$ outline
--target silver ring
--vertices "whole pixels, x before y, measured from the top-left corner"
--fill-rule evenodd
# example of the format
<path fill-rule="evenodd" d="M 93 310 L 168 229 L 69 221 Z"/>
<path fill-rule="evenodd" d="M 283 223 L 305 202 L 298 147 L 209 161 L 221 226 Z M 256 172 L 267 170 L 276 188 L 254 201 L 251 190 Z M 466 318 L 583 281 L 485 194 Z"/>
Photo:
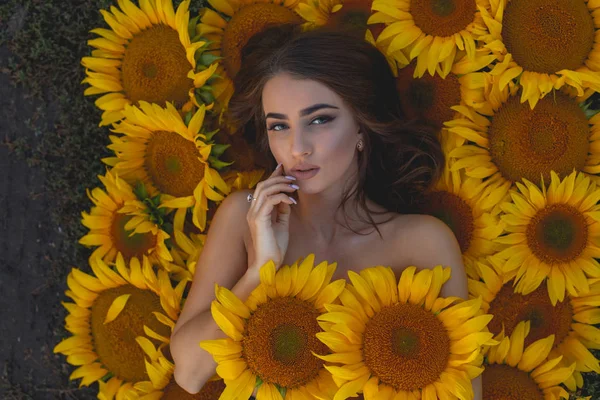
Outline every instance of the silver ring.
<path fill-rule="evenodd" d="M 251 193 L 249 195 L 248 193 L 247 200 L 249 203 L 253 201 L 254 200 L 256 200 L 256 197 L 255 199 Z"/>

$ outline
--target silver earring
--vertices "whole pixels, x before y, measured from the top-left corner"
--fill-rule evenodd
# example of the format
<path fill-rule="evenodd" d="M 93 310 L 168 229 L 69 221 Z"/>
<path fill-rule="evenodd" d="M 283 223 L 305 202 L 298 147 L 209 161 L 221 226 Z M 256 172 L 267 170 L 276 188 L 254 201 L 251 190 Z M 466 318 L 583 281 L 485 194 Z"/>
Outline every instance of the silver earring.
<path fill-rule="evenodd" d="M 357 148 L 360 152 L 361 150 L 362 152 L 363 148 L 364 145 L 362 140 L 359 140 L 357 144 Z"/>

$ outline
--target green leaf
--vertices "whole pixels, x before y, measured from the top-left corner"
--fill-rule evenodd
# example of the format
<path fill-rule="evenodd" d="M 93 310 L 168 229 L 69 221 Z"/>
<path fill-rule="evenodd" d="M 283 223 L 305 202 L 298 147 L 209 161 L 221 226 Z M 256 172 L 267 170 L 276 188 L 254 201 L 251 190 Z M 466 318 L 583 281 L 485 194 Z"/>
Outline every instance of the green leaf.
<path fill-rule="evenodd" d="M 229 144 L 216 144 L 212 146 L 210 155 L 217 157 L 221 156 L 227 148 L 231 147 L 232 146 Z"/>
<path fill-rule="evenodd" d="M 286 391 L 287 393 L 287 388 L 283 388 L 277 385 L 276 386 L 281 395 L 283 399 L 285 399 Z"/>
<path fill-rule="evenodd" d="M 256 378 L 256 387 L 258 388 L 263 384 L 263 380 L 258 376 Z"/>
<path fill-rule="evenodd" d="M 220 130 L 218 129 L 216 129 L 210 132 L 204 134 L 208 141 L 212 140 L 213 136 Z"/>
<path fill-rule="evenodd" d="M 173 224 L 170 222 L 164 222 L 162 225 L 162 229 L 168 233 L 169 233 L 170 236 L 173 236 Z"/>
<path fill-rule="evenodd" d="M 210 104 L 214 102 L 215 100 L 215 98 L 213 94 L 207 91 L 201 90 L 199 94 L 200 98 L 201 98 L 203 103 L 208 104 Z"/>
<path fill-rule="evenodd" d="M 193 115 L 192 111 L 188 111 L 190 112 L 187 112 L 184 118 L 185 125 L 188 126 L 193 116 Z"/>
<path fill-rule="evenodd" d="M 198 22 L 199 16 L 197 16 L 189 20 L 188 27 L 188 33 L 190 38 L 194 38 L 197 36 L 196 33 L 196 26 Z"/>
<path fill-rule="evenodd" d="M 600 113 L 600 110 L 590 109 L 588 109 L 584 111 L 587 118 L 588 119 L 590 119 L 597 114 Z"/>
<path fill-rule="evenodd" d="M 211 166 L 218 170 L 219 170 L 234 163 L 234 161 L 227 163 L 228 162 L 224 162 L 214 157 L 210 156 L 209 155 L 208 160 Z"/>
<path fill-rule="evenodd" d="M 206 80 L 206 85 L 212 85 L 217 81 L 222 79 L 223 78 L 221 75 L 214 73 L 211 77 Z"/>
<path fill-rule="evenodd" d="M 198 92 L 196 92 L 195 95 L 196 102 L 199 104 L 204 104 L 204 102 L 202 98 Z"/>
<path fill-rule="evenodd" d="M 100 379 L 105 382 L 106 382 L 111 379 L 115 375 L 111 372 L 109 372 Z"/>
<path fill-rule="evenodd" d="M 210 53 L 208 52 L 203 52 L 200 56 L 198 60 L 198 62 L 206 66 L 208 66 L 219 60 L 223 59 L 224 58 Z"/>
<path fill-rule="evenodd" d="M 148 197 L 148 194 L 144 184 L 142 181 L 137 181 L 135 185 L 134 192 L 134 193 L 138 199 L 142 201 Z"/>

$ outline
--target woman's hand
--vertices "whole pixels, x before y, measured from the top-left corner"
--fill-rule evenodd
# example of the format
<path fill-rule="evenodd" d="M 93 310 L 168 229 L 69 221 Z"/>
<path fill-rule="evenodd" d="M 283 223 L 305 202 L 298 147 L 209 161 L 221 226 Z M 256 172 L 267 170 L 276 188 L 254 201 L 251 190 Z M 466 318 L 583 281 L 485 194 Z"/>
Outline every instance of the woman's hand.
<path fill-rule="evenodd" d="M 269 178 L 257 184 L 256 189 L 253 194 L 254 199 L 247 214 L 247 220 L 249 225 L 255 253 L 255 261 L 253 265 L 259 268 L 270 260 L 274 261 L 277 268 L 281 265 L 287 250 L 289 239 L 289 224 L 291 209 L 291 205 L 297 202 L 286 193 L 295 191 L 297 187 L 291 186 L 295 178 L 289 179 L 283 175 L 283 169 L 280 163 Z"/>

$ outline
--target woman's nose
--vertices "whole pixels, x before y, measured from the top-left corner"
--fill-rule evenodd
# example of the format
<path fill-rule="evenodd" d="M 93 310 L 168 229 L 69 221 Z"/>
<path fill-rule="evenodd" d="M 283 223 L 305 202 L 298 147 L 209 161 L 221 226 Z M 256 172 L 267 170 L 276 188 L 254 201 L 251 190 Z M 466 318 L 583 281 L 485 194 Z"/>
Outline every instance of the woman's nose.
<path fill-rule="evenodd" d="M 312 145 L 307 137 L 307 132 L 303 132 L 302 129 L 295 129 L 290 136 L 290 140 L 291 154 L 294 156 L 303 156 L 312 152 Z"/>

